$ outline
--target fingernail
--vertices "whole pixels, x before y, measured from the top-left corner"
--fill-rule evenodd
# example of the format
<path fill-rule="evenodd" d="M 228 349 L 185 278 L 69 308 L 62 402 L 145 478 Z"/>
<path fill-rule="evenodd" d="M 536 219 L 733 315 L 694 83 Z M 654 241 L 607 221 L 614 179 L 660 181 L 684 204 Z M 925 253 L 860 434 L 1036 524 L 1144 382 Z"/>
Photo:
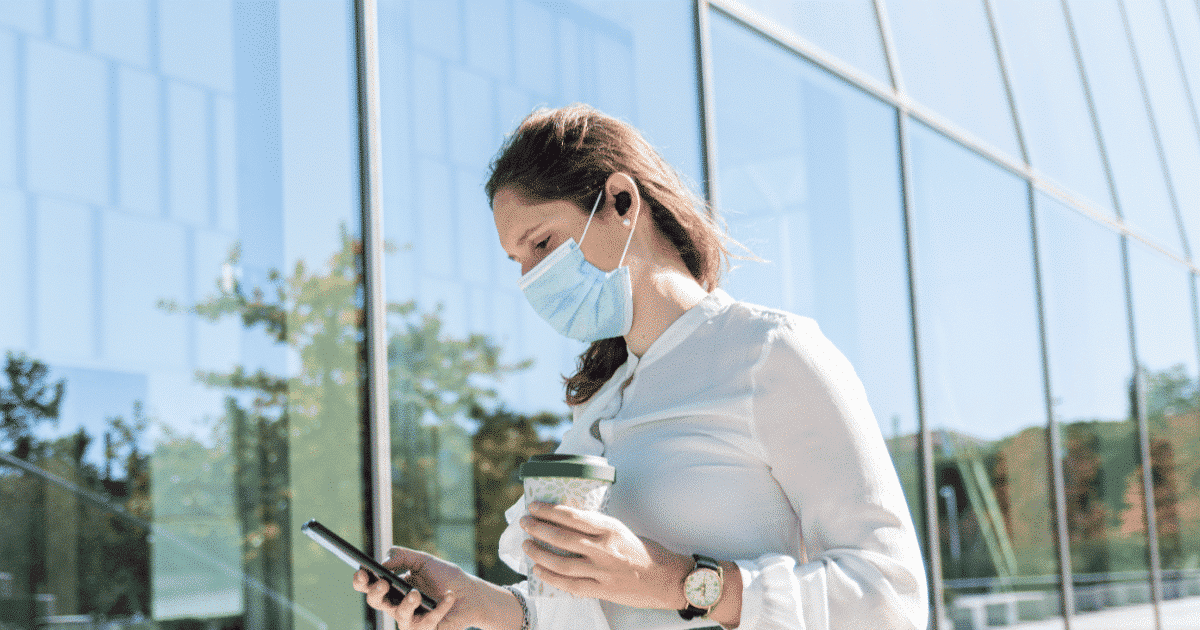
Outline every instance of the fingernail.
<path fill-rule="evenodd" d="M 529 512 L 538 512 L 542 510 L 546 507 L 546 504 L 542 502 L 534 502 L 529 505 Z"/>

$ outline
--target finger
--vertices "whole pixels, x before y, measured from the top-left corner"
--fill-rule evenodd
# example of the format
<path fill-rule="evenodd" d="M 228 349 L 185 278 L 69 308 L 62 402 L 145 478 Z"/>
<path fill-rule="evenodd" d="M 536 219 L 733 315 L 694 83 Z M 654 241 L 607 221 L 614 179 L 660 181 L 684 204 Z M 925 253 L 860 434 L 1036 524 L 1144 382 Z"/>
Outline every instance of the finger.
<path fill-rule="evenodd" d="M 395 605 L 392 615 L 403 627 L 412 625 L 417 609 L 421 603 L 421 595 L 419 591 L 414 588 Z"/>
<path fill-rule="evenodd" d="M 521 518 L 520 524 L 525 531 L 533 538 L 549 544 L 554 547 L 581 555 L 587 555 L 596 548 L 597 542 L 593 536 L 571 529 L 564 528 L 554 523 L 539 520 L 530 516 Z"/>
<path fill-rule="evenodd" d="M 587 577 L 576 577 L 560 574 L 543 566 L 539 565 L 531 568 L 531 573 L 544 583 L 576 596 L 587 598 L 599 598 L 601 595 L 598 581 Z"/>
<path fill-rule="evenodd" d="M 363 569 L 360 569 L 353 574 L 353 580 L 352 585 L 354 590 L 365 593 L 367 592 L 368 588 L 373 581 L 373 575 Z"/>
<path fill-rule="evenodd" d="M 392 606 L 384 599 L 390 588 L 390 586 L 386 581 L 377 579 L 367 587 L 366 594 L 366 601 L 372 608 L 384 610 Z"/>
<path fill-rule="evenodd" d="M 530 514 L 536 518 L 545 521 L 592 536 L 597 536 L 612 529 L 611 517 L 594 511 L 582 510 L 561 504 L 555 505 L 538 502 L 534 502 L 529 507 Z"/>
<path fill-rule="evenodd" d="M 532 541 L 527 539 L 522 545 L 523 550 L 534 564 L 548 568 L 559 574 L 577 577 L 591 577 L 596 573 L 595 565 L 586 558 L 572 558 L 564 557 L 543 549 Z"/>
<path fill-rule="evenodd" d="M 421 630 L 438 628 L 437 627 L 454 606 L 456 599 L 454 593 L 448 591 L 443 597 L 441 601 L 431 612 L 427 613 L 420 618 L 418 628 Z"/>

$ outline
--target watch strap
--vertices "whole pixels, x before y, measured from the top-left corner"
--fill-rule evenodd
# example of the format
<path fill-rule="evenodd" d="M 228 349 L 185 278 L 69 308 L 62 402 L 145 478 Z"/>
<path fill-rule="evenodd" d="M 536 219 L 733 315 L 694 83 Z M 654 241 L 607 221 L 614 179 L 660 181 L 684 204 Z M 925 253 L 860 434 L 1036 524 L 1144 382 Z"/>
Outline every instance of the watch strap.
<path fill-rule="evenodd" d="M 689 576 L 697 570 L 703 568 L 712 570 L 716 572 L 721 576 L 723 582 L 723 569 L 717 561 L 710 557 L 699 554 L 693 554 L 695 565 L 693 569 L 688 575 Z M 711 609 L 711 607 L 707 609 L 698 607 L 687 601 L 687 607 L 678 611 L 680 616 L 685 620 L 690 620 L 697 617 L 705 617 Z M 686 586 L 687 576 L 685 576 L 685 584 Z"/>

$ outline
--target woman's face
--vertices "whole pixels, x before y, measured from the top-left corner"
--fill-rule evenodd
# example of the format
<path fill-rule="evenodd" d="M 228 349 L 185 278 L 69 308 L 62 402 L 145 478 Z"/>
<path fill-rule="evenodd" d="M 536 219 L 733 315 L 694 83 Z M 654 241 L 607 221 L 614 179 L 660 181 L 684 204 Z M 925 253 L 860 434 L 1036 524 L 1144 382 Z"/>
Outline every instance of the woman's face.
<path fill-rule="evenodd" d="M 530 203 L 510 188 L 501 188 L 494 196 L 492 205 L 497 231 L 501 245 L 510 258 L 521 265 L 521 275 L 525 274 L 570 237 L 578 243 L 588 220 L 588 214 L 580 211 L 573 203 L 563 200 Z M 614 211 L 606 211 L 607 198 L 605 204 L 598 208 L 581 248 L 587 261 L 608 272 L 616 268 L 628 231 L 613 229 L 621 226 Z M 614 237 L 619 237 L 619 244 L 613 245 Z"/>

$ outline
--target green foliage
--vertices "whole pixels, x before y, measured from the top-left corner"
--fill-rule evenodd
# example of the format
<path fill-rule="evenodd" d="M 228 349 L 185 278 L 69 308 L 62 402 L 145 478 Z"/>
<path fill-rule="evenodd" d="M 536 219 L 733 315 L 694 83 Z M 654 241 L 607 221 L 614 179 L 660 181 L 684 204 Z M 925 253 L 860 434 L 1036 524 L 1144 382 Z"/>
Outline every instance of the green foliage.
<path fill-rule="evenodd" d="M 35 446 L 34 428 L 44 422 L 56 423 L 66 387 L 65 379 L 52 383 L 47 381 L 48 367 L 40 361 L 30 358 L 23 353 L 7 352 L 4 373 L 8 385 L 0 387 L 0 440 L 19 458 L 26 459 Z"/>

